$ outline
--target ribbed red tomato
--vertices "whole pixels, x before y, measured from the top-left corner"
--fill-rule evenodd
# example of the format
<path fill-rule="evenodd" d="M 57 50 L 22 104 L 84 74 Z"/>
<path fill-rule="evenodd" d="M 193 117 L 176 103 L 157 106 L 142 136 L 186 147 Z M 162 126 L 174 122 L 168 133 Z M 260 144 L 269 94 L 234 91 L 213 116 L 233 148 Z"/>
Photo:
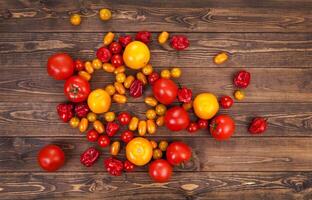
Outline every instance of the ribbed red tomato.
<path fill-rule="evenodd" d="M 64 93 L 66 97 L 67 95 L 68 100 L 72 101 L 73 102 L 81 102 L 86 100 L 87 99 L 90 92 L 90 85 L 88 81 L 79 76 L 73 76 L 66 80 L 66 81 L 64 85 Z"/>
<path fill-rule="evenodd" d="M 212 119 L 212 120 L 210 123 L 210 132 L 215 139 L 220 140 L 225 140 L 231 137 L 233 134 L 235 130 L 235 124 L 231 117 L 230 117 L 227 115 L 219 115 Z"/>

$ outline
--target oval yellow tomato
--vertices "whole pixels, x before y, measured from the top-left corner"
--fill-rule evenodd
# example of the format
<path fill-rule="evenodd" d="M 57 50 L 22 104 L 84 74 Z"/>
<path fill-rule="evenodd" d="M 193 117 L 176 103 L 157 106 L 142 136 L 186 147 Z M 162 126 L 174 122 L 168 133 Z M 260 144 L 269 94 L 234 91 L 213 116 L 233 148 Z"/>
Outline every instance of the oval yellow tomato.
<path fill-rule="evenodd" d="M 111 98 L 110 96 L 105 90 L 101 89 L 96 89 L 91 92 L 88 97 L 88 105 L 91 111 L 97 114 L 103 113 L 108 111 L 111 105 Z"/>
<path fill-rule="evenodd" d="M 149 140 L 146 139 L 141 137 L 136 137 L 129 142 L 126 147 L 126 156 L 129 161 L 134 164 L 138 166 L 142 166 L 146 164 L 151 160 L 153 153 L 153 148 Z"/>
<path fill-rule="evenodd" d="M 211 93 L 202 93 L 198 95 L 197 95 L 194 100 L 193 103 L 193 107 L 194 111 L 197 116 L 198 117 L 202 119 L 210 119 L 218 112 L 219 108 L 219 104 L 217 99 L 215 95 Z"/>
<path fill-rule="evenodd" d="M 123 54 L 123 59 L 125 63 L 129 68 L 137 70 L 138 69 L 140 69 L 147 65 L 150 59 L 150 53 L 149 49 L 145 43 L 138 41 L 133 41 L 127 45 Z"/>

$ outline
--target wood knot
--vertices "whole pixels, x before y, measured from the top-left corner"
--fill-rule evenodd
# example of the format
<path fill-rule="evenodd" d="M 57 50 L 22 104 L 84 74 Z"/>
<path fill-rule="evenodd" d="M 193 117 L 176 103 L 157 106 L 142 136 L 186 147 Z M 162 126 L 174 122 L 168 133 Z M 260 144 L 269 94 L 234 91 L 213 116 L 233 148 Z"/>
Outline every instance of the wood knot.
<path fill-rule="evenodd" d="M 198 188 L 199 186 L 200 185 L 192 184 L 185 184 L 181 186 L 182 189 L 188 191 L 192 191 Z"/>

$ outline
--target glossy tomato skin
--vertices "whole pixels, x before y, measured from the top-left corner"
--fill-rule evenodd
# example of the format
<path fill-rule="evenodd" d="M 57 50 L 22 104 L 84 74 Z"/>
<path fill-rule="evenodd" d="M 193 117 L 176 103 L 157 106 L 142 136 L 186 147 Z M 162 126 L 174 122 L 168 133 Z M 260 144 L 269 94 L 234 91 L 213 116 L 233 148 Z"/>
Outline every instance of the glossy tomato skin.
<path fill-rule="evenodd" d="M 163 78 L 160 78 L 154 83 L 152 89 L 153 89 L 153 93 L 156 99 L 161 103 L 165 105 L 171 104 L 176 98 L 177 97 L 178 89 L 177 85 L 172 80 Z"/>
<path fill-rule="evenodd" d="M 220 99 L 220 104 L 222 108 L 226 109 L 230 108 L 233 104 L 234 103 L 233 99 L 229 96 L 222 96 Z"/>
<path fill-rule="evenodd" d="M 66 81 L 64 85 L 64 93 L 66 97 L 67 95 L 68 100 L 72 101 L 73 102 L 81 102 L 86 100 L 87 99 L 90 92 L 90 85 L 88 81 L 79 76 L 73 76 L 66 80 Z"/>
<path fill-rule="evenodd" d="M 235 130 L 235 124 L 231 117 L 230 117 L 227 115 L 217 115 L 210 123 L 210 132 L 215 139 L 218 140 L 225 140 L 230 138 L 233 134 Z"/>
<path fill-rule="evenodd" d="M 177 141 L 179 142 L 173 142 L 167 147 L 166 152 L 166 157 L 168 162 L 172 165 L 180 165 L 180 164 L 188 162 L 190 160 L 192 153 L 191 149 L 187 144 Z"/>
<path fill-rule="evenodd" d="M 47 68 L 48 74 L 52 77 L 57 80 L 65 80 L 74 74 L 74 61 L 68 54 L 64 53 L 57 53 L 48 58 Z"/>
<path fill-rule="evenodd" d="M 127 125 L 129 124 L 132 117 L 131 116 L 128 112 L 121 112 L 118 116 L 118 120 L 121 125 Z"/>
<path fill-rule="evenodd" d="M 52 172 L 57 170 L 64 165 L 65 159 L 65 155 L 62 149 L 56 145 L 53 145 L 51 144 L 46 146 L 41 149 L 38 155 L 38 162 L 39 164 L 44 170 Z"/>
<path fill-rule="evenodd" d="M 182 107 L 176 106 L 175 106 L 166 111 L 165 118 L 164 117 L 165 124 L 168 129 L 172 131 L 179 131 L 187 128 L 190 122 L 190 119 L 188 114 Z"/>
<path fill-rule="evenodd" d="M 162 159 L 158 159 L 154 161 L 149 165 L 149 174 L 152 179 L 156 182 L 163 183 L 161 182 L 166 182 L 171 178 L 172 172 L 172 166 L 166 160 Z"/>

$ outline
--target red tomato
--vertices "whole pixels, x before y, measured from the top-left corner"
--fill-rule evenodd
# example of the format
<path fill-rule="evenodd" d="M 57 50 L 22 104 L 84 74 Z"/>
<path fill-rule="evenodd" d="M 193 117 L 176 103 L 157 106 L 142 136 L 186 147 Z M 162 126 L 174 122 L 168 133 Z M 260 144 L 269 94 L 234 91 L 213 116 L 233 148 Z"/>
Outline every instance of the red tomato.
<path fill-rule="evenodd" d="M 73 60 L 68 54 L 64 53 L 57 53 L 48 58 L 47 68 L 48 74 L 52 77 L 57 80 L 64 80 L 68 78 L 73 75 L 74 71 L 74 62 Z"/>
<path fill-rule="evenodd" d="M 131 116 L 128 112 L 121 112 L 118 116 L 118 120 L 121 125 L 127 125 L 129 124 L 132 117 Z"/>
<path fill-rule="evenodd" d="M 156 182 L 167 182 L 170 178 L 172 174 L 172 167 L 166 160 L 162 159 L 158 159 L 154 161 L 149 165 L 149 174 L 152 179 Z"/>
<path fill-rule="evenodd" d="M 64 153 L 61 148 L 55 145 L 54 145 L 51 144 L 46 146 L 41 149 L 38 155 L 38 162 L 39 164 L 42 168 L 43 169 L 50 172 L 58 170 L 63 165 L 65 161 L 65 157 Z"/>
<path fill-rule="evenodd" d="M 109 49 L 112 54 L 118 54 L 122 51 L 122 47 L 120 43 L 118 42 L 113 42 L 109 45 Z"/>
<path fill-rule="evenodd" d="M 166 152 L 166 157 L 168 161 L 171 165 L 180 165 L 180 164 L 188 162 L 190 159 L 192 154 L 191 149 L 188 145 L 182 142 L 173 142 L 167 147 Z"/>
<path fill-rule="evenodd" d="M 202 129 L 206 129 L 208 126 L 208 121 L 203 119 L 199 119 L 197 122 L 199 128 Z"/>
<path fill-rule="evenodd" d="M 123 65 L 124 64 L 123 59 L 123 58 L 120 54 L 116 54 L 112 56 L 111 60 L 111 64 L 116 68 Z"/>
<path fill-rule="evenodd" d="M 210 123 L 210 132 L 215 139 L 220 140 L 225 140 L 231 137 L 233 134 L 235 130 L 235 124 L 231 117 L 230 117 L 227 115 L 217 115 Z"/>
<path fill-rule="evenodd" d="M 199 127 L 197 123 L 195 122 L 191 122 L 187 128 L 187 131 L 190 133 L 196 133 L 194 132 L 198 131 Z"/>
<path fill-rule="evenodd" d="M 164 118 L 165 124 L 168 129 L 172 131 L 179 131 L 187 128 L 190 122 L 190 119 L 188 114 L 182 107 L 176 106 L 175 106 L 166 111 L 166 113 Z"/>
<path fill-rule="evenodd" d="M 76 71 L 80 71 L 84 69 L 84 62 L 82 60 L 79 59 L 75 60 L 74 65 L 75 72 Z"/>
<path fill-rule="evenodd" d="M 105 47 L 102 47 L 98 49 L 96 53 L 97 58 L 101 60 L 103 62 L 107 62 L 111 59 L 111 55 L 112 56 L 110 51 L 109 49 Z"/>
<path fill-rule="evenodd" d="M 165 105 L 171 104 L 176 98 L 177 96 L 178 88 L 174 81 L 170 80 L 171 79 L 159 78 L 153 85 L 153 93 L 156 99 L 161 103 Z"/>
<path fill-rule="evenodd" d="M 153 85 L 160 77 L 158 73 L 154 71 L 155 72 L 153 72 L 149 75 L 148 76 L 148 81 L 150 85 Z"/>
<path fill-rule="evenodd" d="M 87 132 L 87 137 L 88 141 L 93 142 L 97 141 L 97 140 L 99 136 L 99 134 L 96 130 L 92 129 Z"/>
<path fill-rule="evenodd" d="M 98 139 L 98 145 L 104 148 L 105 147 L 106 147 L 110 144 L 110 140 L 108 136 L 106 135 L 100 135 Z"/>
<path fill-rule="evenodd" d="M 134 133 L 132 131 L 126 130 L 128 131 L 124 131 L 121 135 L 120 137 L 122 141 L 126 143 L 130 142 L 133 138 L 134 137 Z"/>
<path fill-rule="evenodd" d="M 230 108 L 233 104 L 233 99 L 229 96 L 222 96 L 220 99 L 220 104 L 222 108 L 226 109 Z"/>
<path fill-rule="evenodd" d="M 66 81 L 64 85 L 64 93 L 70 101 L 75 102 L 81 102 L 86 100 L 87 99 L 90 92 L 90 85 L 88 81 L 79 76 L 73 76 L 66 80 Z"/>

